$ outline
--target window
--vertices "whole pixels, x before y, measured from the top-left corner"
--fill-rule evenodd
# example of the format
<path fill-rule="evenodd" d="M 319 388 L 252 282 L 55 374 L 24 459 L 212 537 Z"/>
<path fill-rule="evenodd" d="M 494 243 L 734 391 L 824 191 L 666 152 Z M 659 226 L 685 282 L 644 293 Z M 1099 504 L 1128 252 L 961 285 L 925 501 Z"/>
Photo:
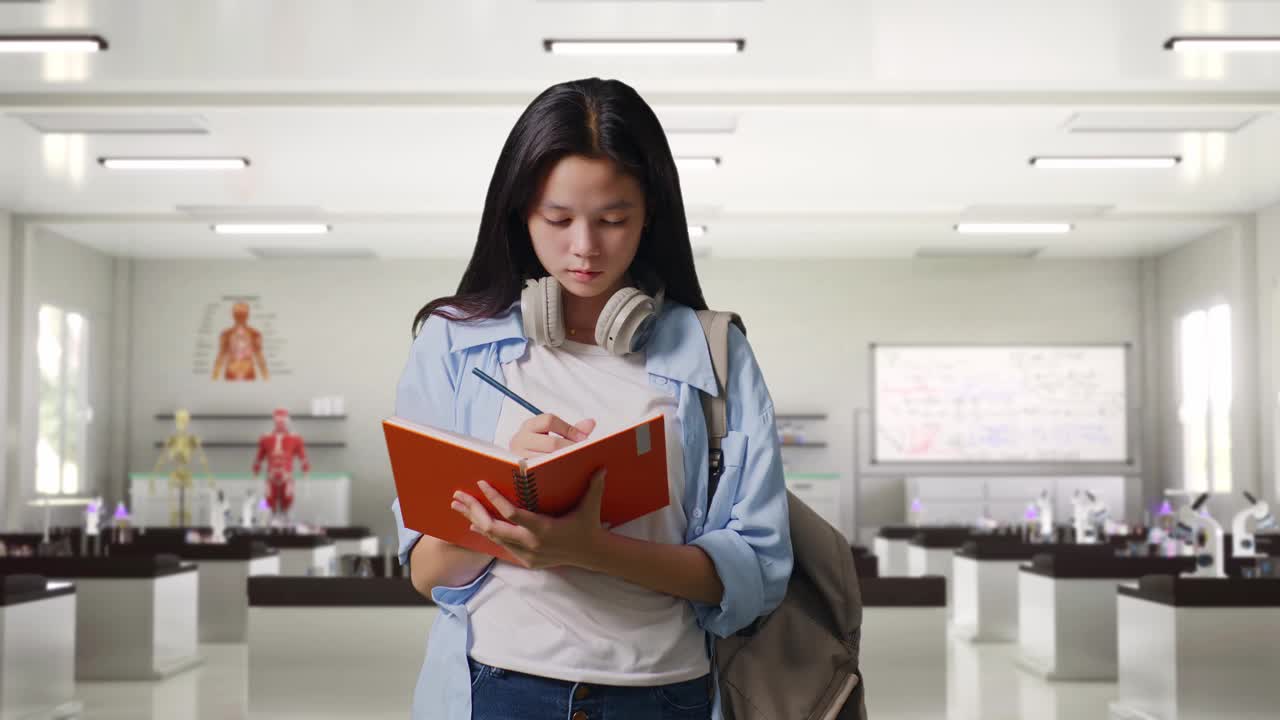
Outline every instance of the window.
<path fill-rule="evenodd" d="M 81 491 L 84 485 L 87 430 L 90 413 L 88 405 L 88 325 L 83 315 L 44 304 L 39 310 L 37 349 L 39 384 L 39 411 L 36 456 L 36 491 L 42 494 L 73 494 Z"/>
<path fill-rule="evenodd" d="M 1232 487 L 1231 415 L 1232 385 L 1231 313 L 1229 305 L 1221 304 L 1208 309 L 1190 312 L 1181 319 L 1179 330 L 1180 390 L 1179 418 L 1182 434 L 1183 487 L 1194 492 L 1230 492 Z"/>

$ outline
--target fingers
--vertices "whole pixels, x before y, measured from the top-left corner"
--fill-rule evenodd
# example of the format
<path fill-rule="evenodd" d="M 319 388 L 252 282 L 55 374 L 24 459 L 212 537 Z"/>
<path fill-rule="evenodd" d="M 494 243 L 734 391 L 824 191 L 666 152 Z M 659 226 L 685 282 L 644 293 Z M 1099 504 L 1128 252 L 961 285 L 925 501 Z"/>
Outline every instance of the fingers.
<path fill-rule="evenodd" d="M 533 433 L 525 433 L 513 440 L 513 448 L 517 447 L 522 450 L 528 450 L 539 453 L 549 453 L 574 444 L 569 440 L 557 436 Z"/>
<path fill-rule="evenodd" d="M 587 434 L 581 430 L 571 425 L 556 415 L 545 413 L 531 419 L 525 423 L 525 428 L 535 433 L 553 433 L 573 441 L 580 441 L 586 439 Z"/>
<path fill-rule="evenodd" d="M 533 513 L 517 507 L 493 488 L 490 484 L 484 481 L 479 481 L 478 486 L 486 497 L 499 513 L 503 517 L 513 523 L 525 527 L 534 527 L 539 525 L 540 518 Z"/>
<path fill-rule="evenodd" d="M 508 547 L 525 551 L 530 550 L 536 550 L 540 544 L 535 536 L 529 529 L 501 521 L 494 521 L 490 529 L 485 535 L 491 540 L 497 543 Z"/>
<path fill-rule="evenodd" d="M 451 506 L 453 510 L 465 516 L 479 532 L 486 533 L 493 523 L 493 518 L 478 500 L 466 492 L 458 491 L 453 494 Z"/>
<path fill-rule="evenodd" d="M 584 419 L 575 424 L 574 427 L 581 431 L 585 436 L 589 436 L 596 426 L 596 420 L 592 419 Z"/>
<path fill-rule="evenodd" d="M 496 491 L 488 483 L 480 482 L 480 488 L 498 510 L 500 515 L 507 516 L 516 523 L 510 523 L 506 520 L 496 518 L 470 493 L 459 491 L 453 493 L 453 502 L 448 504 L 452 509 L 471 521 L 471 530 L 495 542 L 507 544 L 531 550 L 539 546 L 538 537 L 531 528 L 539 527 L 545 520 L 531 512 L 519 509 Z"/>
<path fill-rule="evenodd" d="M 588 507 L 600 508 L 602 504 L 602 500 L 605 488 L 606 468 L 601 468 L 594 472 L 590 479 L 588 489 L 583 500 L 584 505 Z"/>
<path fill-rule="evenodd" d="M 479 500 L 468 493 L 461 491 L 454 492 L 451 508 L 465 517 L 470 521 L 472 531 L 482 535 L 494 542 L 524 549 L 533 549 L 539 546 L 537 538 L 529 528 L 516 525 L 501 519 L 494 518 Z M 515 515 L 528 521 L 530 514 L 506 504 L 515 511 Z"/>

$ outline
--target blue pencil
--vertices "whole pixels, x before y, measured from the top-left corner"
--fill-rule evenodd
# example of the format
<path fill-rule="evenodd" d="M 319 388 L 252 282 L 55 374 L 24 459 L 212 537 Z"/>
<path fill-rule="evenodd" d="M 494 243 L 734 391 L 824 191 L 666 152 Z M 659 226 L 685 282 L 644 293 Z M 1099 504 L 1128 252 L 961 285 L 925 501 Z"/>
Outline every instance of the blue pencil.
<path fill-rule="evenodd" d="M 527 401 L 478 368 L 473 368 L 473 373 L 517 403 L 535 415 L 541 415 L 543 412 Z"/>

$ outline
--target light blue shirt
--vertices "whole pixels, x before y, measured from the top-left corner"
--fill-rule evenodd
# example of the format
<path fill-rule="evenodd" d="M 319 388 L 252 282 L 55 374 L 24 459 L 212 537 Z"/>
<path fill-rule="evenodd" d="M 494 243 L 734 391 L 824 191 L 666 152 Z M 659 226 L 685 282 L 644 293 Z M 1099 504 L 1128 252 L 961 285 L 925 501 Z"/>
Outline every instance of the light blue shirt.
<path fill-rule="evenodd" d="M 727 414 L 729 432 L 722 442 L 724 469 L 712 506 L 707 509 L 708 441 L 699 390 L 718 395 L 711 359 L 700 323 L 692 309 L 668 300 L 644 349 L 650 385 L 676 397 L 682 427 L 686 484 L 681 502 L 687 519 L 685 542 L 702 548 L 713 562 L 725 590 L 720 605 L 691 602 L 699 625 L 710 634 L 725 638 L 775 608 L 783 599 L 793 563 L 783 471 L 772 401 L 746 337 L 735 327 L 730 327 Z M 475 367 L 502 381 L 501 365 L 522 357 L 527 345 L 517 304 L 505 315 L 489 320 L 459 324 L 434 315 L 425 322 L 415 340 L 397 389 L 396 414 L 406 419 L 493 441 L 503 396 L 470 372 Z M 476 580 L 462 587 L 436 586 L 430 593 L 440 612 L 431 629 L 426 656 L 414 693 L 412 717 L 418 720 L 469 720 L 471 713 L 469 669 L 470 625 L 465 603 L 489 577 L 489 567 Z M 399 532 L 399 552 L 402 565 L 421 533 L 405 528 L 397 499 L 392 506 Z M 722 719 L 717 687 L 713 719 Z"/>

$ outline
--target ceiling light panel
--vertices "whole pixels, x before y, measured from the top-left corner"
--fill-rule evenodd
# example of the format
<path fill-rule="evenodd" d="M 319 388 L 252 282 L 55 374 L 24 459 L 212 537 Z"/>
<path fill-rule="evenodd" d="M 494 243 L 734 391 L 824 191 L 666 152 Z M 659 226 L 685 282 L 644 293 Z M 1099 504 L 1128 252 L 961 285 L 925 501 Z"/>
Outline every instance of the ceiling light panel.
<path fill-rule="evenodd" d="M 1073 133 L 1167 133 L 1208 132 L 1231 133 L 1238 132 L 1259 117 L 1258 113 L 1243 111 L 1229 111 L 1195 110 L 1196 111 L 1088 112 L 1076 113 L 1069 118 L 1065 126 L 1067 131 Z"/>
<path fill-rule="evenodd" d="M 220 223 L 212 226 L 212 230 L 216 233 L 224 235 L 321 235 L 330 232 L 331 226 L 319 223 Z"/>
<path fill-rule="evenodd" d="M 1039 156 L 1030 158 L 1029 163 L 1037 169 L 1054 169 L 1077 170 L 1092 169 L 1096 170 L 1153 169 L 1170 169 L 1176 167 L 1182 159 L 1177 156 L 1062 156 L 1056 157 Z"/>
<path fill-rule="evenodd" d="M 247 168 L 250 164 L 248 158 L 238 157 L 101 157 L 98 162 L 105 168 L 112 170 L 141 171 L 207 171 L 240 170 Z"/>
<path fill-rule="evenodd" d="M 1044 248 L 979 248 L 926 247 L 916 250 L 916 258 L 947 259 L 1033 259 L 1043 252 Z"/>
<path fill-rule="evenodd" d="M 1166 41 L 1163 48 L 1177 52 L 1247 53 L 1280 53 L 1280 36 L 1209 36 L 1175 36 Z"/>
<path fill-rule="evenodd" d="M 611 40 L 573 39 L 548 39 L 543 41 L 545 51 L 553 54 L 571 56 L 723 56 L 741 53 L 745 48 L 745 39 L 695 40 L 656 40 L 634 39 Z"/>
<path fill-rule="evenodd" d="M 70 113 L 14 113 L 10 116 L 45 134 L 126 135 L 203 135 L 209 132 L 202 117 L 191 115 L 135 113 Z"/>
<path fill-rule="evenodd" d="M 1063 234 L 1071 232 L 1073 226 L 1068 223 L 960 223 L 954 226 L 957 233 L 964 234 L 1004 235 L 1055 234 Z"/>
<path fill-rule="evenodd" d="M 109 48 L 105 38 L 95 35 L 47 34 L 2 34 L 0 38 L 0 53 L 37 54 L 66 53 L 77 54 L 101 52 Z"/>

